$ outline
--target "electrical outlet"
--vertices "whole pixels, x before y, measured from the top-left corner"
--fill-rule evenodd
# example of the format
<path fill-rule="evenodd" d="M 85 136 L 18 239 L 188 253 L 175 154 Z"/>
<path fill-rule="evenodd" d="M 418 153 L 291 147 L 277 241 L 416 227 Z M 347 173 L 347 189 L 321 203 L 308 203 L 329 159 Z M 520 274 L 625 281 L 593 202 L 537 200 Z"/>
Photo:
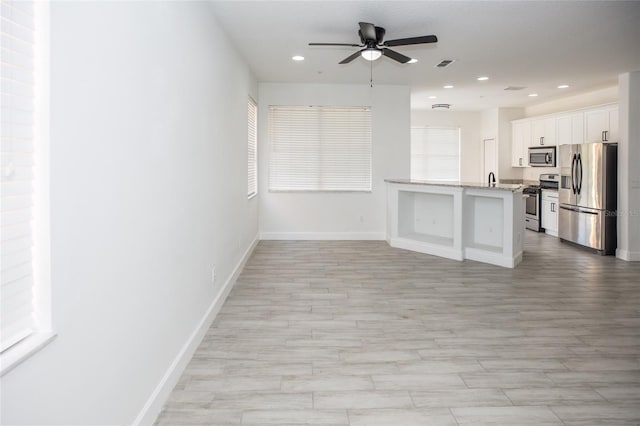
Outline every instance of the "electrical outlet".
<path fill-rule="evenodd" d="M 211 273 L 211 277 L 212 283 L 215 283 L 216 275 L 216 271 L 215 267 L 213 267 Z"/>

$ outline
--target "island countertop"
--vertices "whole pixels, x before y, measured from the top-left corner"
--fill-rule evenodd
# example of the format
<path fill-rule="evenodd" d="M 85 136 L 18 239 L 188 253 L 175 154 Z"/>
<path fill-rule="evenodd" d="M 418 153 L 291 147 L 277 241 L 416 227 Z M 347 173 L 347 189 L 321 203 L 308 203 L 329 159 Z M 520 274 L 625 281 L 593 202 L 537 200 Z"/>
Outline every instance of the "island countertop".
<path fill-rule="evenodd" d="M 431 181 L 408 179 L 385 179 L 385 182 L 397 184 L 422 185 L 429 186 L 438 186 L 453 187 L 466 188 L 481 189 L 498 190 L 514 192 L 521 191 L 525 186 L 518 184 L 493 184 L 473 182 L 453 182 Z"/>

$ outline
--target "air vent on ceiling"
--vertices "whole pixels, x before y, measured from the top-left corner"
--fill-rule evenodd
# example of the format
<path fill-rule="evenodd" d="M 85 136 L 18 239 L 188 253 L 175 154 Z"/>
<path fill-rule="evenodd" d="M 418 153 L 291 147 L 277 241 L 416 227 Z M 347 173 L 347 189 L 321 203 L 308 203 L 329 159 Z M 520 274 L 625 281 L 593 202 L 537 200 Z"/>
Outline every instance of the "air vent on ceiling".
<path fill-rule="evenodd" d="M 447 59 L 443 60 L 439 63 L 434 66 L 437 67 L 442 68 L 447 67 L 452 64 L 456 60 L 450 60 Z"/>
<path fill-rule="evenodd" d="M 449 104 L 432 104 L 432 109 L 449 109 L 451 105 Z"/>
<path fill-rule="evenodd" d="M 509 91 L 517 91 L 525 89 L 527 87 L 521 86 L 509 86 L 504 89 L 504 90 Z"/>

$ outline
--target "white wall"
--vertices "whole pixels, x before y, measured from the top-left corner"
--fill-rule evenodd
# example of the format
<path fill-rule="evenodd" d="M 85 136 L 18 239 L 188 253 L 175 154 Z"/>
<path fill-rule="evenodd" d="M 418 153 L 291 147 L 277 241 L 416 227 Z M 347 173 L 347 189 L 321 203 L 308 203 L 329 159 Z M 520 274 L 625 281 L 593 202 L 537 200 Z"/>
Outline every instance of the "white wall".
<path fill-rule="evenodd" d="M 523 173 L 522 168 L 512 167 L 512 130 L 511 121 L 522 118 L 525 111 L 521 108 L 498 108 L 498 135 L 500 151 L 499 168 L 501 179 L 521 179 Z"/>
<path fill-rule="evenodd" d="M 509 179 L 521 180 L 523 173 L 522 168 L 512 167 L 512 132 L 511 121 L 524 117 L 524 108 L 492 108 L 482 111 L 482 122 L 481 126 L 482 130 L 482 139 L 496 138 L 498 146 L 498 172 L 497 177 L 502 180 Z"/>
<path fill-rule="evenodd" d="M 400 86 L 336 85 L 259 83 L 260 100 L 259 111 L 259 164 L 260 234 L 263 239 L 385 239 L 386 225 L 386 195 L 385 178 L 408 178 L 410 161 L 409 154 L 410 130 L 410 93 L 408 87 Z M 267 135 L 268 105 L 299 105 L 372 106 L 372 133 L 373 154 L 372 163 L 372 193 L 296 193 L 268 192 L 269 141 Z"/>
<path fill-rule="evenodd" d="M 255 81 L 218 26 L 206 2 L 52 2 L 51 9 L 51 198 L 53 324 L 58 339 L 2 378 L 2 425 L 41 424 L 53 425 L 132 424 L 236 266 L 257 234 L 257 200 L 247 200 L 246 159 L 247 121 L 247 96 L 258 91 Z M 217 283 L 211 284 L 211 266 L 217 265 Z"/>
<path fill-rule="evenodd" d="M 605 104 L 618 102 L 618 88 L 615 84 L 611 86 L 575 95 L 567 96 L 550 101 L 544 102 L 525 108 L 525 116 L 528 117 L 549 114 Z"/>
<path fill-rule="evenodd" d="M 426 110 L 411 110 L 411 126 L 422 127 L 422 126 L 439 127 L 459 127 L 461 130 L 461 138 L 460 151 L 461 155 L 460 164 L 460 177 L 461 181 L 470 182 L 482 182 L 486 179 L 482 176 L 482 137 L 484 136 L 482 130 L 482 113 L 476 112 L 442 111 Z"/>
<path fill-rule="evenodd" d="M 619 133 L 620 137 L 618 145 L 618 246 L 616 254 L 619 258 L 627 260 L 640 261 L 640 169 L 637 164 L 640 157 L 640 99 L 640 71 L 636 71 L 619 75 L 620 100 L 619 105 Z"/>

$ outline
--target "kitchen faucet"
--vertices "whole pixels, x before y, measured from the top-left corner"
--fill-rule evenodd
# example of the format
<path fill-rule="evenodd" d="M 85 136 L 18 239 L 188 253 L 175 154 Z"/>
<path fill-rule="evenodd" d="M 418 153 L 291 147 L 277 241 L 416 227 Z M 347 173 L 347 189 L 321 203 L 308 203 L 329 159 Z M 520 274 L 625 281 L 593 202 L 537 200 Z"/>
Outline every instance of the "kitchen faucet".
<path fill-rule="evenodd" d="M 490 186 L 493 182 L 493 185 L 495 185 L 496 181 L 494 172 L 490 172 L 488 176 L 488 183 Z"/>

